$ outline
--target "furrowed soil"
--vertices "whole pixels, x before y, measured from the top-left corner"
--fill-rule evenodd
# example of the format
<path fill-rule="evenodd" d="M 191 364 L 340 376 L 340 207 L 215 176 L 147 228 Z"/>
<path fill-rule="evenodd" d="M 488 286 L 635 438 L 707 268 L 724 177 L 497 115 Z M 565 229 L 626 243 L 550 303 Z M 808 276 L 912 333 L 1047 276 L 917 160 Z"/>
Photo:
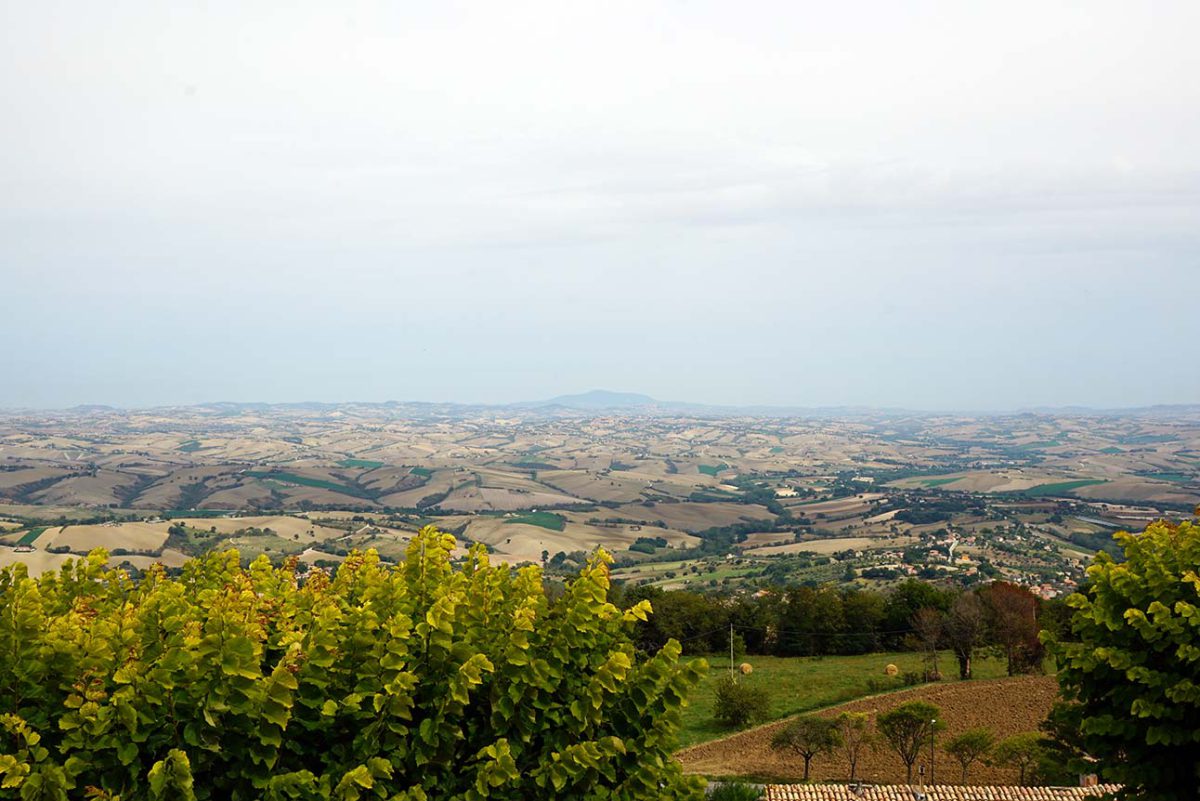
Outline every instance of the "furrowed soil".
<path fill-rule="evenodd" d="M 870 713 L 873 732 L 875 716 L 908 701 L 921 700 L 938 706 L 947 728 L 937 734 L 936 777 L 938 784 L 961 783 L 961 769 L 957 761 L 939 747 L 961 732 L 976 728 L 989 728 L 999 740 L 1023 732 L 1036 731 L 1057 697 L 1058 686 L 1054 676 L 1031 676 L 993 680 L 931 684 L 839 705 L 815 714 L 831 718 L 844 711 Z M 772 736 L 788 722 L 779 721 L 686 749 L 676 754 L 688 773 L 727 777 L 740 776 L 776 782 L 798 782 L 803 776 L 803 760 L 797 756 L 771 751 Z M 904 764 L 894 752 L 881 745 L 861 756 L 856 778 L 873 783 L 902 783 L 907 779 Z M 839 751 L 813 758 L 810 777 L 815 781 L 845 781 L 848 777 L 847 762 Z M 990 767 L 977 762 L 970 767 L 968 784 L 1018 784 L 1018 772 L 1014 769 Z M 928 772 L 928 752 L 926 748 L 916 764 L 925 764 Z"/>

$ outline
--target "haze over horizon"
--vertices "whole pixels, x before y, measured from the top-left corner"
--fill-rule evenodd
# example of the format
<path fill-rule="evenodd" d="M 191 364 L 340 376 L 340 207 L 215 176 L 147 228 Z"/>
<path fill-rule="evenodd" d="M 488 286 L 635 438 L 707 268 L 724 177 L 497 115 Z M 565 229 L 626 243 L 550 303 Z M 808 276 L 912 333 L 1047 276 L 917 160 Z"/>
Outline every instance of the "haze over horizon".
<path fill-rule="evenodd" d="M 1199 401 L 1200 142 L 1200 5 L 1185 2 L 1056 4 L 856 3 L 560 3 L 384 5 L 363 1 L 250 8 L 228 0 L 196 5 L 128 2 L 7 4 L 2 12 L 0 91 L 12 122 L 0 129 L 1 407 L 63 408 L 85 403 L 140 407 L 209 402 L 403 400 L 508 403 L 597 387 L 632 388 L 656 398 L 725 405 L 1000 410 L 1045 406 L 1130 407 Z"/>

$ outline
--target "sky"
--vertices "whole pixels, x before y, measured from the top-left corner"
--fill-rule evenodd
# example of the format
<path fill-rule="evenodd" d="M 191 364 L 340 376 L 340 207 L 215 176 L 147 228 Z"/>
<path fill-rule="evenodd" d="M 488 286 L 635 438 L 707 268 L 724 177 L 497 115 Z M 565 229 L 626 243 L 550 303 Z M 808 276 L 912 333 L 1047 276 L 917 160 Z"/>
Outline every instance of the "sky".
<path fill-rule="evenodd" d="M 0 0 L 0 407 L 149 406 L 217 401 L 522 401 L 600 387 L 695 402 L 805 406 L 859 405 L 969 411 L 1069 405 L 1112 407 L 1200 401 L 1200 10 L 1195 0 L 1008 2 L 621 2 L 204 2 Z"/>

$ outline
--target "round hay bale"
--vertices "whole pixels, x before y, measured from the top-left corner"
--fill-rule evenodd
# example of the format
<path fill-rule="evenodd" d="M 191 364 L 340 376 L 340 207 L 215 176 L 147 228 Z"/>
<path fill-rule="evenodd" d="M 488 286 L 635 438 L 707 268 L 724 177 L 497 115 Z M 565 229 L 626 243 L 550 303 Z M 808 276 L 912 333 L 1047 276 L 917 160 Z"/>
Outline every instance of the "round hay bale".
<path fill-rule="evenodd" d="M 884 669 L 884 673 L 886 676 L 893 677 L 898 675 L 899 671 L 898 667 L 894 664 L 889 663 Z"/>
<path fill-rule="evenodd" d="M 750 675 L 753 669 L 752 666 L 748 663 L 742 663 L 739 668 L 742 675 Z"/>

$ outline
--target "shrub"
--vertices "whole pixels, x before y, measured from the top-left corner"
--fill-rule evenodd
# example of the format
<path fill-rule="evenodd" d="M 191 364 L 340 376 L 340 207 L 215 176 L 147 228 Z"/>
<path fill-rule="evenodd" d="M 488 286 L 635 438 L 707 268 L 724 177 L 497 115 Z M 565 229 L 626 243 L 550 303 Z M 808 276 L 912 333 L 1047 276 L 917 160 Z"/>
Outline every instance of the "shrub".
<path fill-rule="evenodd" d="M 646 602 L 624 612 L 607 602 L 609 583 L 604 554 L 596 557 L 553 600 L 544 593 L 540 568 L 493 567 L 479 547 L 458 567 L 449 562 L 454 539 L 429 527 L 414 537 L 403 565 L 384 567 L 374 552 L 352 554 L 331 578 L 320 570 L 299 581 L 292 561 L 277 569 L 261 556 L 244 570 L 235 551 L 216 553 L 188 563 L 175 581 L 158 565 L 136 584 L 123 571 L 107 569 L 103 551 L 32 580 L 20 564 L 0 571 L 0 797 L 58 801 L 85 797 L 110 800 L 315 801 L 476 799 L 697 799 L 700 791 L 671 758 L 685 695 L 698 679 L 703 664 L 680 664 L 677 642 L 639 661 L 631 640 L 632 624 L 650 610 Z"/>
<path fill-rule="evenodd" d="M 712 789 L 708 796 L 708 801 L 758 801 L 762 794 L 760 789 L 753 785 L 741 782 L 723 782 Z"/>
<path fill-rule="evenodd" d="M 719 725 L 740 728 L 755 722 L 766 720 L 769 715 L 769 697 L 765 689 L 747 686 L 729 675 L 723 675 L 718 681 L 715 695 L 714 718 Z"/>
<path fill-rule="evenodd" d="M 1069 703 L 1060 709 L 1060 729 L 1073 732 L 1076 747 L 1100 761 L 1102 775 L 1124 785 L 1126 796 L 1155 801 L 1195 796 L 1200 777 L 1200 741 L 1196 737 L 1200 698 L 1197 677 L 1200 653 L 1200 524 L 1155 522 L 1139 535 L 1120 532 L 1113 537 L 1124 551 L 1125 561 L 1120 563 L 1104 552 L 1098 553 L 1087 571 L 1087 589 L 1066 599 L 1073 612 L 1069 633 L 1058 642 L 1046 632 L 1042 635 L 1058 662 L 1061 693 Z"/>

